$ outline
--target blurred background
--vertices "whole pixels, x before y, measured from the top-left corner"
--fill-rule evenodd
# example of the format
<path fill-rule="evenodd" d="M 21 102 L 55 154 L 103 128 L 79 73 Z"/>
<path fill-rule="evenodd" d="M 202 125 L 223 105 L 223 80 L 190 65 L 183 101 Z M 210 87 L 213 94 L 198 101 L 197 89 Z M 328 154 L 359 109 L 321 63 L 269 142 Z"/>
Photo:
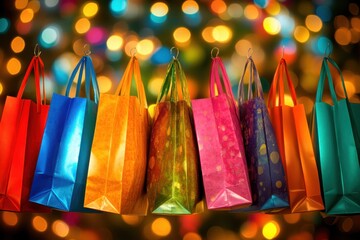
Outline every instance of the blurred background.
<path fill-rule="evenodd" d="M 330 53 L 342 70 L 350 101 L 358 101 L 360 90 L 360 22 L 359 5 L 357 1 L 317 0 L 245 0 L 229 1 L 217 0 L 155 1 L 133 0 L 40 0 L 0 1 L 0 66 L 0 111 L 0 115 L 7 95 L 15 96 L 28 65 L 34 53 L 34 47 L 38 42 L 45 65 L 47 99 L 51 100 L 52 92 L 64 93 L 69 75 L 84 52 L 84 45 L 89 43 L 101 93 L 113 93 L 120 80 L 134 48 L 140 62 L 142 76 L 150 105 L 155 103 L 171 57 L 170 49 L 173 45 L 179 49 L 179 57 L 187 77 L 191 98 L 201 98 L 209 95 L 208 85 L 211 59 L 211 48 L 217 47 L 225 64 L 235 93 L 244 67 L 249 47 L 253 51 L 252 55 L 258 69 L 266 96 L 277 65 L 282 55 L 286 58 L 299 101 L 305 105 L 307 115 L 311 116 L 322 58 Z M 101 214 L 62 213 L 55 211 L 51 214 L 39 214 L 0 212 L 0 239 L 181 239 L 185 240 L 280 239 L 300 240 L 315 239 L 356 239 L 360 229 L 360 216 L 328 216 L 318 213 L 283 215 L 249 214 L 237 214 L 225 212 L 208 212 L 194 216 L 172 217 L 151 215 L 146 217 L 126 216 L 105 213 Z M 24 97 L 35 99 L 34 87 L 31 80 Z M 339 76 L 334 72 L 336 92 L 343 97 Z M 325 93 L 324 100 L 329 101 L 329 95 Z"/>

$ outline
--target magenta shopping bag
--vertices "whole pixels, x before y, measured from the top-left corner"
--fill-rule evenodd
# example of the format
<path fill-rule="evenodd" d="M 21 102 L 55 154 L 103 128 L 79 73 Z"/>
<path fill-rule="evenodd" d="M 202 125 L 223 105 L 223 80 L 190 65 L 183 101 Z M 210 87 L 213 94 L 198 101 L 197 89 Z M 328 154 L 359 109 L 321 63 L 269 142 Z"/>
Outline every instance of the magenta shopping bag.
<path fill-rule="evenodd" d="M 248 206 L 252 203 L 250 187 L 247 167 L 238 111 L 231 89 L 230 84 L 224 65 L 219 57 L 214 57 L 212 63 L 210 83 L 210 98 L 192 100 L 192 104 L 195 127 L 199 149 L 202 174 L 207 205 L 209 209 L 227 209 Z M 219 69 L 222 75 L 220 79 Z M 217 89 L 217 94 L 214 90 Z M 224 85 L 224 91 L 222 85 Z"/>

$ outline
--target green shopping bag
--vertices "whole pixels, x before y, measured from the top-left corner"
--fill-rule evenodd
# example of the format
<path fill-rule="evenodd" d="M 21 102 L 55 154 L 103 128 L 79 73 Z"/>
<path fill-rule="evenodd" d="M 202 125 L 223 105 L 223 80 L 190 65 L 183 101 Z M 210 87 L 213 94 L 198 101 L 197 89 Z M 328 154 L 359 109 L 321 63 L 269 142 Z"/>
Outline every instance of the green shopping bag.
<path fill-rule="evenodd" d="M 323 60 L 321 70 L 316 96 L 316 100 L 313 111 L 312 136 L 321 178 L 323 196 L 325 203 L 325 211 L 329 214 L 353 214 L 360 213 L 360 175 L 359 158 L 360 154 L 359 135 L 359 130 L 356 125 L 360 119 L 360 114 L 353 114 L 359 111 L 360 104 L 349 103 L 342 74 L 339 68 L 333 59 L 326 57 Z M 345 95 L 344 99 L 337 100 L 332 77 L 329 68 L 328 63 L 334 66 L 341 76 L 342 85 Z M 330 105 L 322 101 L 322 97 L 326 78 L 327 78 L 333 105 Z M 357 120 L 354 116 L 359 116 Z"/>

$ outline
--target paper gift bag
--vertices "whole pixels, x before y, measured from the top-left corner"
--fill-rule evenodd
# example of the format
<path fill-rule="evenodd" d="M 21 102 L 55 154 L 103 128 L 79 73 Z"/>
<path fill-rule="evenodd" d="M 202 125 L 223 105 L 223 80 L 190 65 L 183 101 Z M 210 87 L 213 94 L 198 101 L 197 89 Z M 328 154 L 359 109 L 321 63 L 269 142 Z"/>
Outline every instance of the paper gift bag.
<path fill-rule="evenodd" d="M 360 213 L 360 186 L 359 147 L 358 142 L 359 130 L 355 123 L 359 121 L 359 115 L 354 114 L 359 107 L 359 104 L 350 103 L 348 99 L 342 74 L 339 68 L 333 59 L 325 57 L 322 63 L 320 77 L 316 94 L 316 100 L 313 111 L 312 134 L 320 174 L 323 193 L 323 197 L 325 204 L 325 211 L 329 214 L 356 214 Z M 334 66 L 340 75 L 345 98 L 338 100 L 334 89 L 333 79 L 328 64 L 329 63 Z M 323 90 L 327 78 L 333 105 L 328 104 L 322 101 Z"/>
<path fill-rule="evenodd" d="M 43 212 L 50 211 L 49 208 L 29 202 L 29 196 L 35 168 L 39 152 L 42 137 L 49 108 L 46 104 L 46 100 L 44 78 L 44 65 L 39 55 L 35 55 L 32 59 L 20 86 L 17 97 L 8 96 L 5 103 L 0 125 L 0 210 L 4 210 L 22 212 Z M 32 71 L 34 71 L 34 77 L 36 97 L 36 103 L 28 99 L 21 98 Z M 40 80 L 41 76 L 43 81 L 43 93 L 40 92 Z"/>
<path fill-rule="evenodd" d="M 244 148 L 238 111 L 227 74 L 224 65 L 219 57 L 214 57 L 212 62 L 210 84 L 210 97 L 202 99 L 192 100 L 192 106 L 196 133 L 199 150 L 202 176 L 207 204 L 208 209 L 216 209 L 233 208 L 243 206 L 248 206 L 252 203 L 251 196 L 251 192 Z M 220 79 L 219 69 L 223 77 Z M 217 89 L 218 94 L 214 91 Z"/>
<path fill-rule="evenodd" d="M 285 208 L 289 206 L 288 201 L 288 196 L 284 171 L 273 128 L 271 124 L 267 108 L 264 101 L 261 82 L 256 68 L 251 55 L 246 62 L 243 74 L 239 84 L 238 92 L 239 98 L 240 117 L 246 155 L 252 192 L 253 205 L 243 210 L 248 211 L 262 211 L 277 210 Z M 249 65 L 250 73 L 247 98 L 245 96 L 244 89 L 245 73 Z M 255 93 L 252 92 L 253 83 L 255 86 Z"/>
<path fill-rule="evenodd" d="M 289 197 L 290 209 L 284 211 L 293 213 L 300 212 L 323 210 L 324 206 L 322 199 L 319 179 L 316 161 L 305 111 L 303 104 L 298 104 L 296 98 L 296 93 L 288 72 L 286 62 L 284 58 L 282 58 L 276 70 L 272 84 L 269 92 L 268 101 L 268 105 L 270 116 L 276 136 L 277 143 L 279 148 L 282 162 L 285 170 Z M 293 106 L 286 105 L 284 98 L 284 88 L 285 90 L 284 78 L 286 78 Z"/>
<path fill-rule="evenodd" d="M 190 100 L 187 87 L 186 79 L 178 59 L 174 58 L 169 65 L 164 82 L 157 100 L 153 126 L 150 140 L 149 153 L 149 159 L 147 177 L 147 189 L 150 211 L 157 214 L 189 214 L 194 212 L 196 204 L 199 199 L 199 170 L 198 166 L 199 162 L 192 120 L 192 111 L 190 105 Z M 177 81 L 179 81 L 182 92 L 183 100 L 179 100 L 177 88 Z M 170 91 L 170 101 L 160 101 L 166 98 Z"/>
<path fill-rule="evenodd" d="M 97 105 L 99 94 L 98 87 L 95 74 L 90 56 L 86 55 L 79 62 L 70 77 L 65 96 L 55 94 L 53 95 L 42 141 L 30 196 L 30 201 L 51 207 L 57 209 L 67 211 L 87 211 L 83 207 L 86 179 L 97 111 Z M 71 87 L 76 74 L 78 74 L 76 94 L 74 98 L 69 97 Z M 85 88 L 86 98 L 79 97 L 81 86 L 83 71 L 85 71 Z M 90 99 L 91 84 L 93 86 L 94 94 L 94 101 Z"/>
<path fill-rule="evenodd" d="M 145 215 L 147 212 L 147 201 L 145 195 L 145 179 L 147 159 L 147 149 L 149 132 L 150 128 L 144 87 L 141 78 L 138 60 L 133 56 L 130 61 L 115 94 L 101 94 L 100 98 L 94 137 L 92 147 L 86 186 L 84 207 L 110 212 L 125 214 L 140 214 Z M 130 96 L 130 88 L 134 75 L 138 96 Z"/>

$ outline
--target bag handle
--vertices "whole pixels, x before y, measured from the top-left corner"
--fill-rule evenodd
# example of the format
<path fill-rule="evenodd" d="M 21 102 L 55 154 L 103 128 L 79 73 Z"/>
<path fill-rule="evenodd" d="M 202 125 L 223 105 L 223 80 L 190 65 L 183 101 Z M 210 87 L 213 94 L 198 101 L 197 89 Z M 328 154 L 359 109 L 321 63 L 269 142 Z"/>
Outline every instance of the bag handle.
<path fill-rule="evenodd" d="M 145 108 L 147 108 L 147 102 L 143 83 L 141 77 L 140 68 L 138 60 L 135 56 L 135 54 L 133 54 L 126 68 L 123 76 L 116 90 L 115 94 L 121 96 L 130 96 L 130 90 L 132 81 L 134 75 L 134 78 L 137 90 L 137 94 L 140 101 L 140 104 Z"/>
<path fill-rule="evenodd" d="M 231 87 L 230 81 L 224 65 L 221 59 L 218 55 L 219 51 L 218 48 L 213 48 L 211 52 L 211 56 L 213 52 L 213 50 L 217 50 L 216 56 L 214 57 L 212 56 L 211 76 L 210 79 L 210 94 L 211 98 L 216 96 L 215 89 L 217 89 L 218 93 L 218 95 L 224 93 L 228 95 L 234 99 L 234 96 L 232 92 Z M 225 90 L 224 92 L 223 87 L 224 85 Z M 220 72 L 222 77 L 221 79 L 220 74 Z"/>
<path fill-rule="evenodd" d="M 76 66 L 71 75 L 67 86 L 65 95 L 69 97 L 70 91 L 76 75 L 78 72 L 77 85 L 75 97 L 79 97 L 81 86 L 81 82 L 84 69 L 85 67 L 85 90 L 86 98 L 90 100 L 90 89 L 92 84 L 94 96 L 94 102 L 98 104 L 99 96 L 99 89 L 97 81 L 95 72 L 91 58 L 89 55 L 91 53 L 87 52 L 81 59 Z"/>
<path fill-rule="evenodd" d="M 281 58 L 274 75 L 273 81 L 271 87 L 269 91 L 268 102 L 268 107 L 283 106 L 285 106 L 284 91 L 284 78 L 283 74 L 285 71 L 286 79 L 287 77 L 287 82 L 290 92 L 292 101 L 294 106 L 297 105 L 295 89 L 289 74 L 286 61 L 284 58 Z M 277 96 L 279 97 L 279 101 L 277 103 L 276 99 L 276 95 Z M 279 93 L 278 95 L 276 94 Z"/>
<path fill-rule="evenodd" d="M 247 100 L 254 98 L 252 89 L 252 85 L 255 84 L 255 97 L 259 97 L 263 100 L 263 92 L 261 83 L 259 75 L 251 55 L 249 54 L 247 60 L 245 64 L 243 73 L 238 86 L 238 90 L 239 104 L 242 104 Z M 247 99 L 245 99 L 244 88 L 244 79 L 246 71 L 248 66 L 249 66 L 250 73 L 248 90 L 248 94 Z M 249 53 L 250 53 L 251 49 L 251 47 L 248 52 Z"/>
<path fill-rule="evenodd" d="M 172 54 L 173 49 L 176 49 L 177 51 L 176 55 L 173 55 L 173 58 L 168 67 L 164 82 L 161 88 L 160 94 L 159 94 L 157 99 L 157 103 L 165 99 L 169 92 L 170 92 L 170 101 L 174 102 L 178 101 L 179 97 L 179 94 L 177 90 L 177 81 L 180 81 L 180 83 L 183 99 L 187 102 L 189 106 L 191 106 L 189 93 L 188 92 L 188 88 L 185 74 L 182 69 L 181 65 L 178 59 L 179 52 L 178 49 L 174 47 L 173 46 L 170 50 L 171 54 Z"/>
<path fill-rule="evenodd" d="M 34 77 L 36 96 L 37 107 L 37 111 L 39 114 L 41 107 L 41 105 L 46 105 L 46 96 L 45 83 L 44 64 L 40 56 L 41 52 L 39 49 L 38 44 L 36 44 L 34 50 L 34 55 L 27 69 L 19 89 L 17 96 L 18 99 L 21 99 L 23 95 L 25 88 L 31 73 L 33 69 L 34 73 Z M 42 90 L 43 90 L 41 95 L 40 82 L 40 78 L 42 78 Z"/>

